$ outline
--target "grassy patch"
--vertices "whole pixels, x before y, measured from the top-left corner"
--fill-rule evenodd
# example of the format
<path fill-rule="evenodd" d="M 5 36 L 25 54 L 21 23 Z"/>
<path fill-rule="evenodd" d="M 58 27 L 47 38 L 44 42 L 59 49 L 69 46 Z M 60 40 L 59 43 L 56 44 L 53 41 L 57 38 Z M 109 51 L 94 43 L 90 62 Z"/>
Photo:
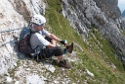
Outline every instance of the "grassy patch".
<path fill-rule="evenodd" d="M 92 48 L 94 48 L 94 50 L 92 50 L 96 53 L 97 51 L 102 57 L 102 59 L 106 60 L 104 61 L 110 64 L 112 64 L 113 63 L 118 69 L 123 70 L 123 67 L 120 61 L 116 58 L 115 57 L 115 52 L 116 52 L 108 42 L 105 38 L 104 39 L 96 29 L 92 29 L 91 33 L 93 33 L 88 35 L 90 35 L 90 39 L 92 40 L 89 41 L 92 46 Z M 94 34 L 95 38 L 91 35 Z M 94 47 L 95 45 L 97 47 Z"/>
<path fill-rule="evenodd" d="M 124 36 L 125 36 L 125 30 L 120 29 L 121 34 Z"/>

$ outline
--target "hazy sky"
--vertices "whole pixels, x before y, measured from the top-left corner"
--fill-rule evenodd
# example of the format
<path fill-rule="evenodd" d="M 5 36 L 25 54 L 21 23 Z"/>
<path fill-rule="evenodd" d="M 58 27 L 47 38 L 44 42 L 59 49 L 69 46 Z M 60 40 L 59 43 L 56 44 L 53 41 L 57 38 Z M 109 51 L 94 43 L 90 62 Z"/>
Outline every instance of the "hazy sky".
<path fill-rule="evenodd" d="M 125 0 L 118 0 L 118 5 L 122 13 L 125 9 Z"/>

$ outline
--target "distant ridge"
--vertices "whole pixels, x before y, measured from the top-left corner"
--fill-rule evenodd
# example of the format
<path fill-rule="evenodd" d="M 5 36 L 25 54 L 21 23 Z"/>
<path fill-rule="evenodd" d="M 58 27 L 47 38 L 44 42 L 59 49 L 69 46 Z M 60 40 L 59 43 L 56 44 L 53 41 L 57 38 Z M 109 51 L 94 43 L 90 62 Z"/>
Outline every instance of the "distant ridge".
<path fill-rule="evenodd" d="M 125 17 L 125 10 L 123 11 L 121 16 L 124 17 Z"/>

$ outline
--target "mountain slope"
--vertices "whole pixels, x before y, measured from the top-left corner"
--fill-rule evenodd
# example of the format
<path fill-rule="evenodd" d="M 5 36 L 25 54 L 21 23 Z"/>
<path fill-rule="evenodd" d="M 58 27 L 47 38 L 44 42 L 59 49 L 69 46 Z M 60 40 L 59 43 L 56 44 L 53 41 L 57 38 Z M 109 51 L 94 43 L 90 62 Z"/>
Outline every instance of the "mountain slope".
<path fill-rule="evenodd" d="M 109 83 L 111 81 L 113 82 L 111 82 L 112 84 L 117 82 L 117 84 L 119 79 L 121 83 L 123 82 L 125 82 L 121 79 L 123 75 L 121 75 L 122 73 L 120 72 L 124 71 L 123 67 L 121 63 L 118 59 L 115 58 L 115 52 L 116 52 L 106 40 L 105 38 L 101 37 L 101 36 L 98 30 L 94 29 L 92 29 L 90 34 L 89 35 L 88 43 L 82 42 L 82 39 L 78 37 L 76 38 L 74 38 L 78 35 L 75 35 L 75 36 L 70 33 L 69 32 L 71 28 L 70 29 L 70 25 L 68 29 L 68 26 L 67 21 L 63 21 L 62 15 L 60 15 L 60 11 L 58 10 L 61 10 L 60 7 L 57 6 L 62 3 L 59 2 L 57 1 L 48 1 L 50 8 L 47 9 L 46 14 L 46 15 L 49 19 L 49 24 L 52 28 L 53 32 L 58 35 L 60 35 L 62 36 L 60 37 L 67 38 L 73 40 L 77 43 L 83 48 L 84 52 L 85 53 L 78 52 L 77 50 L 78 56 L 80 59 L 74 66 L 75 69 L 77 69 L 72 71 L 74 71 L 74 75 L 72 74 L 73 78 L 76 73 L 77 74 L 78 74 L 78 71 L 83 71 L 83 72 L 87 70 L 87 69 L 91 71 L 95 75 L 94 79 L 97 80 L 95 81 L 99 83 L 102 82 L 98 80 L 103 80 L 103 83 Z M 82 81 L 82 79 L 79 79 L 82 77 L 86 79 L 85 74 L 81 74 L 81 75 L 76 75 L 77 77 L 76 79 L 80 81 Z M 59 33 L 59 31 L 66 32 L 66 34 L 64 35 L 62 35 Z M 87 82 L 91 80 L 92 83 L 96 83 L 93 80 L 92 81 L 90 76 L 90 80 L 87 81 Z M 67 27 L 68 30 L 62 29 L 65 28 Z M 112 79 L 116 79 L 116 81 L 114 81 Z M 55 22 L 56 21 L 55 23 L 53 22 L 53 18 Z M 117 78 L 118 74 L 120 76 Z M 68 35 L 70 35 L 70 38 L 69 37 Z M 53 6 L 54 4 L 54 8 Z M 64 24 L 65 26 L 63 26 Z M 111 78 L 111 80 L 109 79 Z M 60 18 L 62 19 L 59 19 Z M 61 23 L 63 24 L 60 24 Z"/>
<path fill-rule="evenodd" d="M 71 69 L 67 69 L 61 68 L 56 65 L 55 61 L 48 60 L 48 62 L 40 61 L 42 62 L 38 63 L 34 60 L 26 57 L 20 53 L 17 53 L 18 60 L 17 64 L 15 64 L 14 68 L 9 70 L 9 72 L 1 76 L 0 77 L 0 83 L 4 84 L 8 83 L 12 84 L 16 83 L 17 84 L 101 84 L 106 84 L 104 83 L 111 84 L 124 84 L 125 80 L 124 81 L 125 74 L 124 69 L 121 63 L 118 59 L 115 58 L 115 53 L 116 51 L 100 33 L 98 29 L 93 26 L 90 29 L 88 35 L 87 41 L 83 41 L 83 37 L 74 30 L 70 25 L 66 18 L 65 19 L 61 13 L 62 9 L 61 6 L 61 2 L 58 0 L 47 0 L 48 7 L 46 9 L 46 15 L 45 15 L 47 19 L 47 30 L 55 34 L 61 38 L 69 40 L 68 41 L 68 43 L 74 41 L 75 45 L 74 50 L 72 54 L 68 54 L 64 57 L 67 58 L 72 63 L 72 67 Z"/>

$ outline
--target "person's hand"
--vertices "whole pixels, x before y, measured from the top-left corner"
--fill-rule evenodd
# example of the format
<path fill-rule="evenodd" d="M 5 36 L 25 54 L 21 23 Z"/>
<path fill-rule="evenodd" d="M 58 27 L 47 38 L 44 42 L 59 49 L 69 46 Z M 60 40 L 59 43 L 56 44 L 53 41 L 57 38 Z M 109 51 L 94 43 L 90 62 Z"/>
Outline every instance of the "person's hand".
<path fill-rule="evenodd" d="M 67 40 L 61 40 L 60 43 L 64 45 L 67 45 Z"/>

